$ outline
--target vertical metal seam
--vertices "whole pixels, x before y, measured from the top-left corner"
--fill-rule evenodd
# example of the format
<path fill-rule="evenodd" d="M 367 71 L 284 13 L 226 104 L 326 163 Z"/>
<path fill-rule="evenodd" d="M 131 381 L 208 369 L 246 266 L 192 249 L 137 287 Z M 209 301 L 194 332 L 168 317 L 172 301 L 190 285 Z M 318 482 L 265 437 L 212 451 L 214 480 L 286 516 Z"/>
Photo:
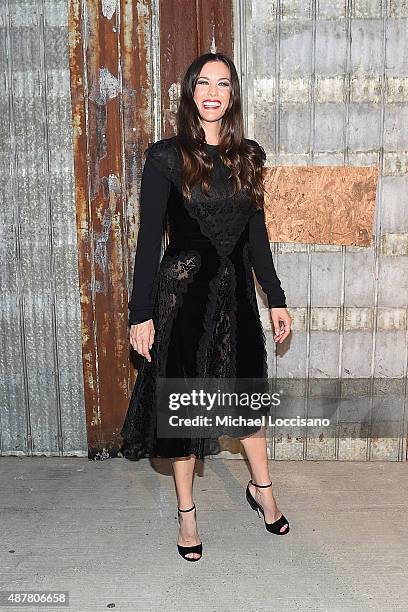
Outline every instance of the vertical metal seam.
<path fill-rule="evenodd" d="M 154 142 L 162 138 L 162 131 L 163 127 L 162 114 L 161 79 L 161 53 L 160 20 L 160 0 L 152 0 L 151 27 L 150 47 L 151 59 L 150 83 L 152 84 L 153 96 L 152 112 L 151 114 L 153 126 Z M 162 230 L 161 251 L 160 258 L 162 257 L 167 246 L 169 238 L 166 231 L 166 214 L 165 216 Z"/>
<path fill-rule="evenodd" d="M 196 31 L 197 49 L 197 56 L 201 55 L 202 51 L 201 50 L 201 39 L 199 26 L 200 18 L 200 4 L 199 0 L 195 0 L 195 27 Z"/>
<path fill-rule="evenodd" d="M 12 55 L 11 32 L 12 28 L 10 10 L 10 1 L 6 0 L 6 44 L 8 56 L 8 71 L 9 91 L 8 102 L 10 113 L 10 141 L 11 145 L 10 166 L 10 171 L 11 193 L 13 213 L 13 220 L 15 231 L 15 239 L 16 261 L 17 273 L 16 277 L 17 299 L 18 307 L 19 311 L 21 356 L 23 371 L 22 375 L 25 400 L 25 410 L 27 455 L 31 456 L 33 451 L 32 444 L 30 402 L 30 398 L 28 382 L 28 373 L 25 326 L 24 315 L 24 297 L 22 286 L 21 241 L 20 208 L 16 192 L 17 153 L 16 140 L 16 127 L 15 122 L 12 69 Z"/>
<path fill-rule="evenodd" d="M 311 0 L 310 9 L 311 7 L 312 35 L 312 58 L 311 73 L 309 83 L 309 93 L 308 97 L 310 106 L 310 126 L 309 149 L 309 156 L 312 166 L 314 161 L 314 139 L 315 117 L 315 108 L 316 54 L 316 0 Z M 305 404 L 306 416 L 309 412 L 310 380 L 310 355 L 311 333 L 311 319 L 312 315 L 311 296 L 312 256 L 312 252 L 315 252 L 314 245 L 307 243 L 308 265 L 308 276 L 307 297 L 305 333 L 306 337 L 306 357 Z M 303 459 L 307 459 L 308 445 L 308 427 L 306 424 L 305 429 L 305 435 L 303 441 Z"/>
<path fill-rule="evenodd" d="M 233 30 L 232 35 L 232 58 L 236 67 L 238 75 L 240 75 L 240 65 L 238 59 L 239 57 L 237 40 L 238 26 L 239 20 L 237 14 L 238 11 L 237 0 L 232 0 L 231 11 L 232 9 L 232 26 Z"/>
<path fill-rule="evenodd" d="M 246 0 L 244 7 L 245 7 L 243 24 L 244 28 L 242 32 L 243 36 L 245 63 L 245 80 L 246 98 L 245 117 L 247 134 L 250 134 L 250 138 L 254 138 L 255 134 L 254 101 L 254 81 L 253 58 L 253 44 L 248 45 L 248 40 L 247 31 L 250 30 L 251 36 L 251 40 L 253 40 L 252 31 L 253 26 L 252 9 L 252 0 Z"/>
<path fill-rule="evenodd" d="M 121 14 L 122 5 L 121 0 L 117 0 L 116 13 L 117 39 L 118 67 L 118 79 L 120 96 L 119 105 L 119 120 L 120 122 L 119 129 L 121 137 L 121 172 L 122 174 L 120 182 L 121 188 L 121 214 L 123 227 L 127 229 L 127 208 L 126 185 L 126 162 L 125 139 L 125 114 L 123 88 L 122 54 L 121 43 L 121 31 L 122 29 Z M 128 239 L 122 240 L 123 257 L 123 261 L 128 262 L 129 260 Z M 128 266 L 125 264 L 123 272 L 125 280 L 125 289 L 128 290 L 130 280 Z M 127 304 L 126 302 L 126 320 L 127 318 Z M 130 391 L 129 387 L 127 387 L 128 394 Z M 126 382 L 129 384 L 129 377 Z"/>
<path fill-rule="evenodd" d="M 156 142 L 161 137 L 162 132 L 161 97 L 161 81 L 160 77 L 161 71 L 161 67 L 160 54 L 161 50 L 160 39 L 160 0 L 152 0 L 151 27 L 150 50 L 152 60 L 150 63 L 150 81 L 152 84 L 153 93 L 152 118 L 154 138 Z"/>
<path fill-rule="evenodd" d="M 345 31 L 347 44 L 345 73 L 343 77 L 344 107 L 343 136 L 344 145 L 343 156 L 343 165 L 349 164 L 349 127 L 351 87 L 351 22 L 352 0 L 346 0 Z M 341 286 L 338 335 L 339 333 L 338 373 L 337 396 L 340 400 L 340 406 L 343 395 L 343 354 L 345 319 L 345 299 L 346 273 L 348 249 L 346 245 L 341 245 Z M 341 411 L 337 410 L 335 445 L 335 460 L 339 460 L 340 442 L 340 419 Z"/>
<path fill-rule="evenodd" d="M 88 231 L 90 255 L 91 280 L 88 288 L 93 315 L 93 323 L 92 336 L 94 349 L 95 379 L 93 386 L 96 392 L 96 405 L 92 407 L 97 410 L 98 425 L 100 425 L 101 417 L 100 392 L 99 379 L 99 359 L 97 339 L 97 319 L 96 315 L 95 280 L 95 261 L 94 232 L 92 215 L 91 194 L 91 181 L 87 179 L 87 190 L 88 226 Z M 88 25 L 87 0 L 80 0 L 82 16 L 81 23 L 82 50 L 83 58 L 83 82 L 84 104 L 84 119 L 85 131 L 88 136 L 89 132 L 89 87 L 87 69 L 87 35 Z M 89 138 L 86 137 L 86 146 L 87 176 L 91 177 L 90 164 Z"/>
<path fill-rule="evenodd" d="M 233 0 L 234 8 L 234 20 L 236 36 L 234 38 L 234 59 L 241 85 L 241 98 L 244 127 L 245 134 L 249 137 L 254 136 L 249 128 L 248 115 L 248 97 L 250 93 L 248 85 L 248 59 L 247 55 L 249 51 L 249 47 L 246 42 L 246 38 L 245 34 L 247 25 L 247 5 L 252 0 Z"/>
<path fill-rule="evenodd" d="M 316 38 L 316 30 L 317 26 L 316 21 L 316 4 L 317 0 L 312 0 L 310 5 L 311 11 L 310 20 L 311 18 L 311 26 L 312 42 L 311 71 L 309 84 L 310 98 L 309 96 L 310 104 L 309 114 L 310 118 L 309 157 L 311 165 L 314 165 L 315 134 L 316 114 Z"/>
<path fill-rule="evenodd" d="M 46 71 L 45 21 L 45 11 L 44 0 L 40 0 L 39 23 L 39 44 L 40 48 L 39 67 L 41 77 L 41 81 L 44 85 L 41 98 L 43 114 L 43 135 L 45 147 L 45 159 L 46 169 L 44 193 L 44 197 L 46 204 L 48 228 L 47 227 L 48 239 L 48 260 L 50 291 L 50 299 L 51 321 L 54 368 L 54 374 L 56 397 L 57 423 L 58 437 L 57 441 L 59 456 L 63 455 L 62 422 L 61 390 L 58 351 L 58 342 L 56 321 L 57 317 L 56 308 L 55 275 L 54 248 L 54 235 L 52 219 L 52 205 L 49 188 L 51 163 L 50 162 L 50 155 L 48 121 L 48 77 Z"/>
<path fill-rule="evenodd" d="M 274 16 L 275 22 L 275 54 L 274 77 L 274 94 L 275 98 L 274 121 L 274 164 L 277 165 L 280 154 L 280 35 L 281 1 L 277 0 L 275 6 L 275 12 Z M 276 442 L 277 435 L 276 428 L 273 428 L 271 438 L 271 458 L 275 459 L 276 455 L 277 441 Z M 273 256 L 276 272 L 279 277 L 278 252 L 282 243 L 278 242 L 273 245 Z M 277 379 L 279 370 L 277 356 L 277 345 L 275 345 L 274 379 Z M 271 333 L 274 333 L 273 328 Z"/>
<path fill-rule="evenodd" d="M 400 435 L 398 445 L 398 461 L 408 461 L 408 422 L 406 417 L 408 406 L 408 306 L 405 310 L 405 355 L 404 370 L 402 384 L 402 391 L 401 395 L 403 403 L 402 410 Z M 384 73 L 383 71 L 384 89 L 385 89 L 387 85 L 386 60 L 386 49 L 387 38 L 386 36 L 388 12 L 386 12 L 386 24 L 383 32 L 384 54 Z M 381 180 L 382 178 L 382 171 L 381 174 Z"/>
<path fill-rule="evenodd" d="M 374 290 L 373 323 L 372 334 L 372 345 L 369 388 L 370 409 L 369 412 L 369 427 L 367 433 L 367 442 L 366 457 L 368 461 L 371 461 L 372 451 L 372 445 L 371 434 L 374 392 L 375 388 L 375 360 L 377 344 L 376 339 L 378 324 L 379 279 L 380 263 L 380 249 L 382 226 L 381 214 L 382 212 L 382 178 L 384 166 L 384 132 L 385 110 L 385 82 L 386 68 L 385 64 L 386 60 L 385 52 L 386 44 L 386 32 L 387 20 L 385 3 L 381 2 L 381 16 L 383 28 L 382 53 L 382 73 L 380 77 L 381 87 L 380 131 L 380 143 L 378 155 L 379 170 L 378 181 L 378 203 L 376 219 L 376 226 L 374 244 L 374 255 L 375 259 L 374 266 L 375 270 L 374 281 Z"/>
<path fill-rule="evenodd" d="M 280 24 L 281 8 L 281 0 L 276 0 L 275 21 L 275 77 L 274 81 L 275 85 L 275 99 L 274 122 L 274 165 L 278 165 L 278 161 L 280 158 L 280 51 L 281 49 L 280 44 L 281 22 Z"/>
<path fill-rule="evenodd" d="M 346 34 L 347 40 L 346 63 L 346 72 L 343 84 L 345 88 L 345 113 L 343 127 L 344 148 L 343 161 L 344 165 L 349 163 L 349 156 L 350 114 L 351 83 L 352 82 L 351 73 L 351 56 L 352 34 L 352 16 L 353 0 L 346 0 Z"/>
<path fill-rule="evenodd" d="M 233 0 L 232 6 L 233 14 L 233 26 L 234 30 L 233 43 L 233 57 L 236 68 L 241 84 L 242 109 L 244 109 L 244 105 L 247 93 L 244 90 L 242 86 L 242 33 L 241 31 L 242 17 L 241 13 L 242 9 L 242 0 Z M 243 116 L 245 121 L 245 112 Z"/>

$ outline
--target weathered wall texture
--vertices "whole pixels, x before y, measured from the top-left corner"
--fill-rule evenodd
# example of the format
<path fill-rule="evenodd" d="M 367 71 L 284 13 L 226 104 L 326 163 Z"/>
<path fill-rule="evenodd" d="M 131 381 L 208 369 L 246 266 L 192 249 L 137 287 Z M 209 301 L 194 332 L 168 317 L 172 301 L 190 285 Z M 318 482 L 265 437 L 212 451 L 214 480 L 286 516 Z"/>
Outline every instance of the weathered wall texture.
<path fill-rule="evenodd" d="M 0 165 L 1 179 L 0 256 L 1 260 L 0 379 L 1 454 L 83 454 L 87 449 L 82 369 L 80 307 L 78 288 L 78 252 L 75 213 L 72 131 L 68 50 L 68 5 L 67 1 L 9 0 L 0 3 Z"/>
<path fill-rule="evenodd" d="M 408 261 L 408 104 L 408 5 L 402 1 L 381 2 L 373 0 L 350 2 L 335 0 L 325 2 L 254 0 L 246 3 L 238 24 L 241 61 L 244 67 L 243 88 L 247 92 L 248 130 L 267 150 L 269 166 L 325 165 L 378 166 L 380 171 L 375 214 L 374 241 L 371 246 L 346 246 L 285 242 L 283 237 L 272 245 L 278 272 L 287 294 L 289 310 L 294 317 L 293 334 L 286 346 L 279 346 L 276 356 L 270 330 L 268 334 L 271 376 L 299 379 L 300 388 L 306 395 L 302 409 L 307 415 L 314 403 L 306 392 L 317 388 L 317 379 L 338 383 L 338 393 L 348 397 L 330 433 L 322 429 L 320 438 L 309 439 L 307 432 L 295 429 L 292 436 L 272 436 L 271 456 L 278 458 L 316 458 L 355 460 L 406 460 L 407 347 Z M 378 421 L 379 417 L 390 420 L 387 436 Z M 269 327 L 267 311 L 263 308 L 264 326 Z M 279 227 L 273 227 L 273 234 L 279 236 Z"/>
<path fill-rule="evenodd" d="M 72 0 L 70 4 L 69 28 L 74 154 L 75 169 L 83 359 L 84 389 L 89 455 L 104 458 L 116 453 L 121 441 L 119 433 L 130 396 L 134 375 L 130 360 L 130 347 L 128 337 L 128 298 L 129 270 L 133 257 L 131 245 L 135 238 L 134 233 L 137 216 L 137 203 L 144 152 L 152 132 L 152 102 L 154 98 L 152 39 L 153 20 L 151 2 Z"/>
<path fill-rule="evenodd" d="M 269 349 L 271 376 L 297 381 L 302 411 L 309 412 L 320 379 L 349 400 L 329 433 L 294 430 L 290 436 L 271 435 L 270 457 L 299 459 L 406 460 L 408 244 L 407 169 L 407 95 L 408 59 L 406 38 L 408 13 L 405 2 L 379 1 L 275 2 L 268 0 L 234 0 L 233 28 L 227 1 L 112 0 L 5 0 L 0 7 L 1 199 L 1 346 L 0 365 L 1 453 L 86 455 L 89 447 L 103 458 L 114 450 L 134 378 L 127 337 L 127 303 L 137 231 L 137 200 L 146 143 L 172 134 L 181 74 L 193 57 L 209 49 L 229 52 L 233 33 L 235 60 L 241 75 L 247 131 L 267 149 L 269 166 L 327 165 L 378 166 L 380 170 L 373 245 L 360 247 L 284 242 L 273 243 L 275 261 L 295 322 L 291 340 L 276 353 L 265 307 L 260 296 Z M 377 414 L 393 418 L 387 438 L 377 423 Z M 188 33 L 180 37 L 180 22 Z"/>

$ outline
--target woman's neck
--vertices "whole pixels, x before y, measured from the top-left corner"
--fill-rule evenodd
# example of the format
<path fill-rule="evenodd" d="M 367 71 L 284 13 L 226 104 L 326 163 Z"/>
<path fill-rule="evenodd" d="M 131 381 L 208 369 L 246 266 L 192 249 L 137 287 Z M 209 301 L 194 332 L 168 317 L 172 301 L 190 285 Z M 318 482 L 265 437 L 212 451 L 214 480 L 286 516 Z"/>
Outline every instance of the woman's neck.
<path fill-rule="evenodd" d="M 203 127 L 205 134 L 206 143 L 212 146 L 215 146 L 219 144 L 219 135 L 218 131 L 216 132 L 213 130 L 205 130 Z"/>

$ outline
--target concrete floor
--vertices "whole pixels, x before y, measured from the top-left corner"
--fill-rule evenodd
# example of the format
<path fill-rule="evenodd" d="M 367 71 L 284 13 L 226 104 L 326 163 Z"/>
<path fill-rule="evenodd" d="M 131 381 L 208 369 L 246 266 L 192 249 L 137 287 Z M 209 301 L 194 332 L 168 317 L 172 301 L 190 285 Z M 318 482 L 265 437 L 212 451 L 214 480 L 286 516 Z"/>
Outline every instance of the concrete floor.
<path fill-rule="evenodd" d="M 113 609 L 120 611 L 279 611 L 395 611 L 408 609 L 408 531 L 407 508 L 408 472 L 406 463 L 367 463 L 308 461 L 271 461 L 275 496 L 281 510 L 291 522 L 291 532 L 283 537 L 269 534 L 260 519 L 244 500 L 249 471 L 244 460 L 207 459 L 197 463 L 195 498 L 199 531 L 203 542 L 203 557 L 198 563 L 188 563 L 179 556 L 176 548 L 177 528 L 176 502 L 171 467 L 166 460 L 156 460 L 154 469 L 149 460 L 134 462 L 119 458 L 96 462 L 80 458 L 31 458 L 3 457 L 0 462 L 1 508 L 1 567 L 0 590 L 66 590 L 70 595 L 70 611 L 86 612 Z M 24 606 L 25 611 L 40 608 Z M 5 610 L 19 609 L 6 605 Z"/>

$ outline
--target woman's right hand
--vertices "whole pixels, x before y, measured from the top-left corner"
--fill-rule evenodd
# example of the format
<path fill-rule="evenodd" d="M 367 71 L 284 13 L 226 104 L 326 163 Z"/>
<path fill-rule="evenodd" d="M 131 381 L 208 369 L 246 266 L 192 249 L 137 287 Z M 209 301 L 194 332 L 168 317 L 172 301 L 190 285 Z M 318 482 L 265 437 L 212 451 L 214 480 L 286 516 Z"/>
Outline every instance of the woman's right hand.
<path fill-rule="evenodd" d="M 148 361 L 151 362 L 150 350 L 153 344 L 155 331 L 153 321 L 154 320 L 150 319 L 141 323 L 135 324 L 130 327 L 130 343 L 132 346 L 138 353 L 147 358 Z"/>

